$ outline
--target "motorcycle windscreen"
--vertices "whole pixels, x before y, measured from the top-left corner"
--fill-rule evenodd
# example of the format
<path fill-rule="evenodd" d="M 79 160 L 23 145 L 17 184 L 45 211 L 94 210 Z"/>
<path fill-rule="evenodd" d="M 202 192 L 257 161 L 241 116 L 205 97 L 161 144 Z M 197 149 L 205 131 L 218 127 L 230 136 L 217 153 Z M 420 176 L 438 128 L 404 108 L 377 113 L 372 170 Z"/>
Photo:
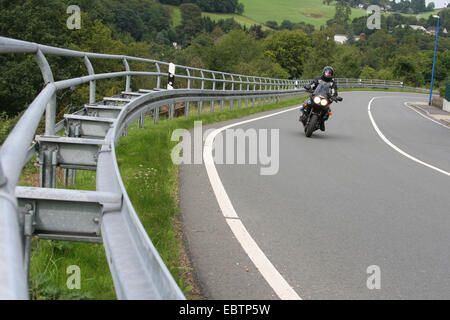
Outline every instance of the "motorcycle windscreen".
<path fill-rule="evenodd" d="M 315 96 L 319 96 L 324 98 L 328 98 L 331 94 L 331 89 L 329 85 L 325 83 L 320 83 L 315 90 L 313 95 Z"/>

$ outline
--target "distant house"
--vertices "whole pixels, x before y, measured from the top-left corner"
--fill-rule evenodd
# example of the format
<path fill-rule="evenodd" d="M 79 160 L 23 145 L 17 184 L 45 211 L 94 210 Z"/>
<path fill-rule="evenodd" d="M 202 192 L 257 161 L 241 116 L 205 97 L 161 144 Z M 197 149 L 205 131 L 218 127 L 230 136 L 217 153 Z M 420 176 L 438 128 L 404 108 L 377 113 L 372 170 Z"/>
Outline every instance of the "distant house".
<path fill-rule="evenodd" d="M 410 25 L 410 27 L 414 30 L 419 30 L 423 32 L 426 32 L 427 31 L 425 27 L 418 25 Z"/>
<path fill-rule="evenodd" d="M 429 34 L 436 35 L 436 30 L 438 29 L 434 26 L 432 27 L 427 28 L 427 31 Z M 446 28 L 445 28 L 441 31 L 445 34 L 449 33 L 448 32 Z"/>
<path fill-rule="evenodd" d="M 334 41 L 339 44 L 343 44 L 347 42 L 348 41 L 348 37 L 345 35 L 340 34 L 336 34 L 334 37 Z"/>
<path fill-rule="evenodd" d="M 396 28 L 399 27 L 404 28 L 409 27 L 413 29 L 414 30 L 418 30 L 424 32 L 429 33 L 425 27 L 418 25 L 407 25 L 404 24 L 396 26 Z"/>
<path fill-rule="evenodd" d="M 437 28 L 434 26 L 430 26 L 432 27 L 428 27 L 427 30 L 428 33 L 434 35 L 436 35 Z"/>

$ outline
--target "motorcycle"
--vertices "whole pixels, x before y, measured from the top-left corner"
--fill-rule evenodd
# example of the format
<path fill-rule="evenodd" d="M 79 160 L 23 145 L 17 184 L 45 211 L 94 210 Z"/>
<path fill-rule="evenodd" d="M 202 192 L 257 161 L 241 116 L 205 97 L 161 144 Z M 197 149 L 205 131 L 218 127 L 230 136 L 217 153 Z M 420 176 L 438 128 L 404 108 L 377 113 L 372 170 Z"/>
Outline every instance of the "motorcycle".
<path fill-rule="evenodd" d="M 301 121 L 303 124 L 306 137 L 311 137 L 314 131 L 319 130 L 321 122 L 326 121 L 325 117 L 329 114 L 329 108 L 332 102 L 339 102 L 343 101 L 343 97 L 335 97 L 331 95 L 331 90 L 330 85 L 325 82 L 320 82 L 313 92 L 310 85 L 305 85 L 304 87 L 311 95 L 308 102 L 304 103 L 304 107 L 309 106 L 309 112 L 301 116 Z"/>

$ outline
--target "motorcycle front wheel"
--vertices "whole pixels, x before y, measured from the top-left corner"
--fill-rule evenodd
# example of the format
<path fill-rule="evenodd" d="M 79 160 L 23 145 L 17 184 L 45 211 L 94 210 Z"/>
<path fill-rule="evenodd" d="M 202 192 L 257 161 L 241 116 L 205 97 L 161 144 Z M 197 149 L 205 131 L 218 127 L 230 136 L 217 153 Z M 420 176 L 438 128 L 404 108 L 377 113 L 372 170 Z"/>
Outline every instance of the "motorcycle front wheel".
<path fill-rule="evenodd" d="M 306 137 L 311 137 L 316 128 L 316 126 L 318 119 L 319 118 L 317 114 L 313 114 L 309 122 L 305 128 L 305 133 Z"/>

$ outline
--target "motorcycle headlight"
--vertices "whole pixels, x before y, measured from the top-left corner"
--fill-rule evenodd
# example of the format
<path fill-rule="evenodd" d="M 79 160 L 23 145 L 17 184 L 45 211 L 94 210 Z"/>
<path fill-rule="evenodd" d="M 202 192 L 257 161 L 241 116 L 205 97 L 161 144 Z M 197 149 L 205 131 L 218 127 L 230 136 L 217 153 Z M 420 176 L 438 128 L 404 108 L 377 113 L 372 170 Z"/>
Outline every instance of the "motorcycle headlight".
<path fill-rule="evenodd" d="M 314 97 L 313 101 L 315 102 L 313 103 L 320 104 L 321 102 L 321 98 L 317 96 L 315 97 Z"/>
<path fill-rule="evenodd" d="M 329 103 L 327 99 L 322 99 L 320 102 L 321 105 L 324 106 L 328 105 L 328 103 Z"/>

